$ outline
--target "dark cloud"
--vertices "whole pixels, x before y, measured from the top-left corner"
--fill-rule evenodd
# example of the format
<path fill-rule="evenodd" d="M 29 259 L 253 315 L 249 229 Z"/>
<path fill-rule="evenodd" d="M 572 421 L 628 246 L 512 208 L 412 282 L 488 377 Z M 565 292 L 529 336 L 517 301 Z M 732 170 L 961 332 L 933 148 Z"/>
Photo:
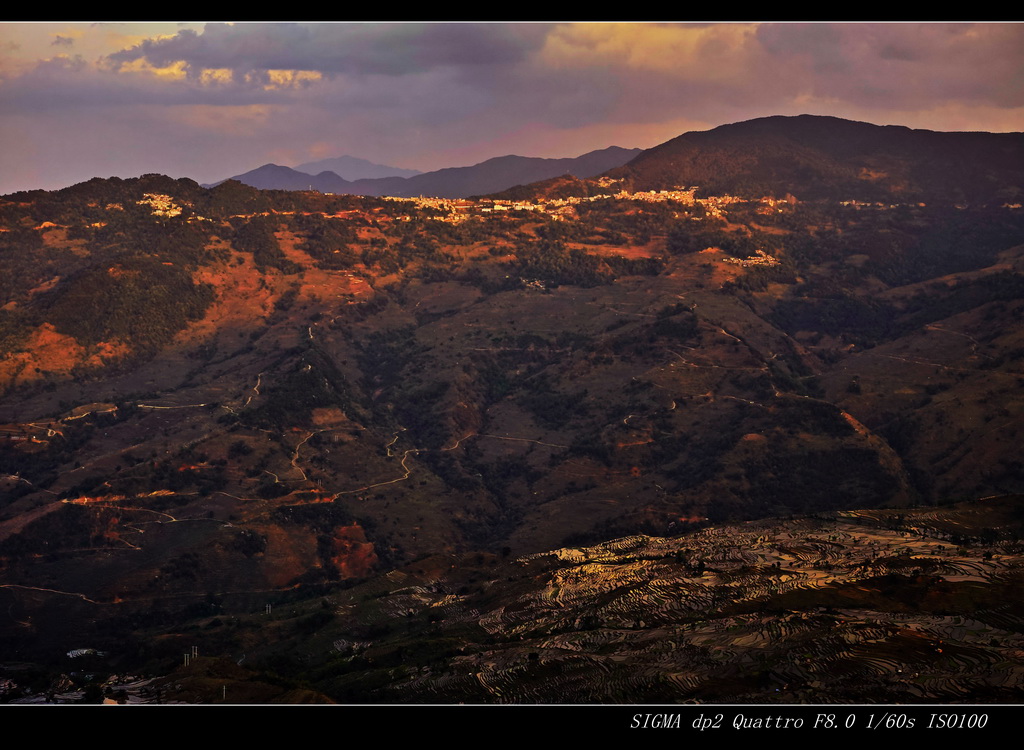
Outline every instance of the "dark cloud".
<path fill-rule="evenodd" d="M 918 54 L 916 51 L 904 45 L 898 44 L 889 44 L 879 48 L 879 57 L 883 60 L 888 60 L 913 61 L 919 59 Z"/>
<path fill-rule="evenodd" d="M 316 71 L 326 74 L 370 74 L 401 75 L 422 72 L 444 66 L 490 66 L 516 64 L 543 43 L 548 26 L 536 24 L 349 24 L 208 24 L 200 33 L 190 29 L 180 31 L 172 38 L 147 40 L 133 48 L 109 55 L 114 64 L 143 59 L 155 66 L 162 67 L 181 62 L 194 72 L 204 69 L 230 69 L 237 75 L 269 70 L 293 70 Z"/>
<path fill-rule="evenodd" d="M 70 113 L 79 109 L 151 104 L 160 106 L 205 105 L 229 107 L 242 105 L 286 103 L 294 93 L 286 89 L 265 90 L 255 82 L 248 86 L 197 86 L 185 81 L 156 81 L 150 76 L 142 74 L 119 74 L 93 67 L 82 57 L 77 55 L 72 57 L 62 56 L 39 62 L 28 72 L 0 80 L 0 112 L 25 114 L 39 111 L 64 110 Z"/>
<path fill-rule="evenodd" d="M 1024 86 L 1019 85 L 1024 68 L 1024 24 L 915 23 L 911 24 L 765 24 L 758 29 L 757 38 L 766 53 L 790 75 L 799 78 L 806 92 L 824 98 L 878 108 L 915 108 L 923 106 L 971 102 L 1009 108 L 1024 104 Z"/>
<path fill-rule="evenodd" d="M 60 35 L 56 35 L 51 43 L 52 46 L 71 46 L 75 43 L 73 38 Z"/>

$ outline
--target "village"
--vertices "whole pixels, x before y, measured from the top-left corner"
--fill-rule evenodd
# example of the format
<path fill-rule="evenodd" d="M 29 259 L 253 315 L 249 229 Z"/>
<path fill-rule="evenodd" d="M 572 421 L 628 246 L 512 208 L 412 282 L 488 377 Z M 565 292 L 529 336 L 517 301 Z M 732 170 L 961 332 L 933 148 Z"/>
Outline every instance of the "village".
<path fill-rule="evenodd" d="M 685 188 L 681 187 L 665 190 L 631 192 L 625 189 L 613 194 L 529 200 L 482 199 L 477 201 L 466 199 L 455 199 L 432 197 L 384 197 L 383 200 L 411 203 L 420 209 L 430 209 L 441 213 L 437 220 L 454 224 L 465 222 L 472 215 L 487 215 L 502 212 L 532 212 L 541 213 L 557 220 L 577 218 L 574 206 L 605 200 L 636 201 L 651 203 L 675 202 L 687 206 L 701 206 L 707 216 L 719 219 L 726 218 L 726 209 L 729 205 L 748 201 L 743 198 L 727 195 L 700 198 L 696 196 L 697 186 Z M 774 213 L 782 211 L 784 205 L 791 205 L 797 201 L 791 195 L 784 199 L 766 197 L 759 199 L 759 213 Z M 609 187 L 614 181 L 603 178 L 599 183 L 603 187 Z M 400 216 L 399 220 L 411 220 L 410 216 Z"/>

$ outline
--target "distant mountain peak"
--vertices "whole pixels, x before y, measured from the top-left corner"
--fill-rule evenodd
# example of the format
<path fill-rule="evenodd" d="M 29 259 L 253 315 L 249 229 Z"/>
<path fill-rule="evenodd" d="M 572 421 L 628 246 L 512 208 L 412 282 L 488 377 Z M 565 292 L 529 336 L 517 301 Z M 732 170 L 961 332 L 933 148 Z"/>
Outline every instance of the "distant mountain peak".
<path fill-rule="evenodd" d="M 337 176 L 349 181 L 364 179 L 377 179 L 391 177 L 412 177 L 422 173 L 417 170 L 404 169 L 392 166 L 376 164 L 367 160 L 347 155 L 307 162 L 294 166 L 296 171 L 312 174 L 319 174 L 329 171 Z"/>

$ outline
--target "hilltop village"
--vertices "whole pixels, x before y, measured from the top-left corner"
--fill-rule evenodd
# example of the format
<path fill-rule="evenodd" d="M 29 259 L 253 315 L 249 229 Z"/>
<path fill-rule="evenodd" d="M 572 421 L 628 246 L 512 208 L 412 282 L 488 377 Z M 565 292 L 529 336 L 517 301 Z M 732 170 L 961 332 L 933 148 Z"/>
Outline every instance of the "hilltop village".
<path fill-rule="evenodd" d="M 720 219 L 725 218 L 725 207 L 740 202 L 747 202 L 743 198 L 727 195 L 721 196 L 695 197 L 698 187 L 678 188 L 667 190 L 629 192 L 623 189 L 615 193 L 586 196 L 572 196 L 561 198 L 538 198 L 534 200 L 518 200 L 484 199 L 479 200 L 420 197 L 409 198 L 385 197 L 385 200 L 410 203 L 421 209 L 433 209 L 444 214 L 437 217 L 440 221 L 456 224 L 466 221 L 470 216 L 506 211 L 525 211 L 541 213 L 557 220 L 578 218 L 574 208 L 580 204 L 611 200 L 639 201 L 652 203 L 677 202 L 685 206 L 701 206 L 708 216 Z M 781 205 L 795 204 L 796 198 L 778 199 L 766 196 L 760 199 L 762 213 L 781 212 Z M 620 181 L 603 178 L 597 184 L 606 188 Z M 407 220 L 411 217 L 399 217 Z"/>

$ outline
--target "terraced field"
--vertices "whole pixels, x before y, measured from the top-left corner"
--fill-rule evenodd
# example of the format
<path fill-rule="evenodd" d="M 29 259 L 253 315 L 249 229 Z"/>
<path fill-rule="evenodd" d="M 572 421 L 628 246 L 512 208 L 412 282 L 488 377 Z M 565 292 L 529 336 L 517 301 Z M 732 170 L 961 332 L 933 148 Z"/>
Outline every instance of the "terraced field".
<path fill-rule="evenodd" d="M 564 548 L 501 563 L 483 580 L 470 565 L 382 595 L 380 611 L 406 619 L 419 640 L 428 637 L 407 610 L 414 599 L 419 612 L 430 612 L 429 639 L 450 645 L 449 659 L 424 654 L 389 670 L 387 684 L 372 693 L 384 701 L 579 702 L 899 702 L 1020 701 L 1024 674 L 1024 606 L 1016 595 L 1024 581 L 1020 544 L 950 544 L 909 511 L 901 528 L 889 528 L 897 514 L 875 511 L 875 515 L 757 522 L 708 529 L 674 539 L 635 535 L 589 547 Z M 410 639 L 410 632 L 393 633 L 366 645 L 357 658 L 385 662 Z M 381 672 L 371 669 L 343 680 L 353 688 Z M 969 510 L 947 509 L 931 515 L 946 524 Z M 338 626 L 359 630 L 371 623 L 341 616 Z M 996 515 L 1012 501 L 987 509 Z M 468 576 L 478 579 L 475 585 L 460 585 Z"/>

